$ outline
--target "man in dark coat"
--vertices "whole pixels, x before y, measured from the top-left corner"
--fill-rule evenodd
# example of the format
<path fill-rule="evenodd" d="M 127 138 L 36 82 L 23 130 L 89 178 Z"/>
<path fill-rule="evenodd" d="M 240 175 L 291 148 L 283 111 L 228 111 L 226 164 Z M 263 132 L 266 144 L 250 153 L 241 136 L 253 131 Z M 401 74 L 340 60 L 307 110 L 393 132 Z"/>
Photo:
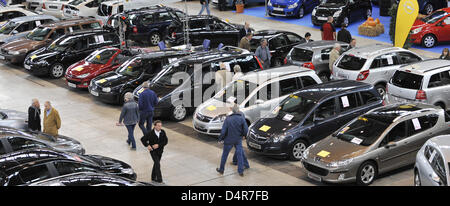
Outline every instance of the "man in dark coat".
<path fill-rule="evenodd" d="M 162 176 L 160 168 L 160 160 L 161 160 L 164 148 L 167 144 L 168 143 L 168 139 L 164 130 L 162 130 L 162 123 L 159 119 L 154 122 L 154 129 L 150 131 L 144 136 L 141 139 L 141 141 L 145 147 L 147 147 L 154 162 L 154 163 L 151 176 L 152 180 L 156 182 L 161 183 L 163 182 Z"/>
<path fill-rule="evenodd" d="M 344 24 L 341 26 L 341 30 L 338 32 L 337 39 L 338 41 L 347 42 L 345 43 L 350 43 L 352 41 L 352 37 L 350 32 L 346 29 L 347 27 L 348 26 Z"/>
<path fill-rule="evenodd" d="M 33 99 L 32 101 L 32 105 L 29 107 L 28 112 L 28 127 L 30 130 L 37 131 L 41 131 L 41 125 L 40 112 L 41 114 L 40 108 L 40 104 L 38 100 L 37 99 Z"/>
<path fill-rule="evenodd" d="M 153 90 L 149 89 L 149 83 L 144 81 L 143 86 L 144 90 L 143 92 L 139 94 L 138 104 L 140 116 L 139 126 L 142 131 L 144 136 L 151 128 L 154 113 L 154 109 L 158 102 L 158 98 L 156 94 Z"/>
<path fill-rule="evenodd" d="M 247 22 L 245 22 L 244 27 L 241 28 L 239 32 L 240 32 L 240 36 L 241 38 L 245 37 L 248 33 L 254 33 L 254 29 L 250 28 L 250 24 Z"/>

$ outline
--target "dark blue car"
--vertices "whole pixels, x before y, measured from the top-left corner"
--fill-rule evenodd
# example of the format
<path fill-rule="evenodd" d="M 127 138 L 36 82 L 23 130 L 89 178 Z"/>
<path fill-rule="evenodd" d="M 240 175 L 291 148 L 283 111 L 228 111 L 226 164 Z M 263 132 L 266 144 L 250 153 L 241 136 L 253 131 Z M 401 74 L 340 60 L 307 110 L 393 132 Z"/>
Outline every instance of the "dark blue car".
<path fill-rule="evenodd" d="M 270 16 L 293 16 L 298 18 L 302 18 L 305 14 L 310 12 L 319 4 L 319 0 L 269 0 L 268 3 L 268 12 Z"/>

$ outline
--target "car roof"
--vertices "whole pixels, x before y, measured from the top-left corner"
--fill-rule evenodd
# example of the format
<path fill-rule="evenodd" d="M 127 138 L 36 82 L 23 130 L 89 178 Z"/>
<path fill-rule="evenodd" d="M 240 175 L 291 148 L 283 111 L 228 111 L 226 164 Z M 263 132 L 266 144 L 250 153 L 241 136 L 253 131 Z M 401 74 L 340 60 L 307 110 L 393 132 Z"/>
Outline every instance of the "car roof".
<path fill-rule="evenodd" d="M 412 64 L 406 65 L 400 68 L 399 70 L 410 72 L 415 74 L 422 75 L 428 72 L 435 72 L 441 69 L 446 68 L 450 66 L 450 60 L 436 59 L 429 59 L 421 61 Z"/>
<path fill-rule="evenodd" d="M 252 72 L 245 75 L 238 79 L 254 83 L 259 85 L 259 84 L 289 75 L 303 73 L 306 75 L 309 74 L 316 74 L 313 70 L 293 65 L 289 65 L 291 66 L 285 66 L 264 70 L 263 70 L 256 72 Z M 267 78 L 263 77 L 267 76 Z"/>
<path fill-rule="evenodd" d="M 189 15 L 189 21 L 191 20 L 195 20 L 210 19 L 217 19 L 221 20 L 221 19 L 215 16 L 203 15 Z M 184 21 L 187 19 L 183 19 Z"/>
<path fill-rule="evenodd" d="M 382 107 L 377 108 L 372 110 L 365 115 L 374 117 L 385 122 L 390 123 L 410 117 L 413 115 L 420 114 L 420 116 L 426 115 L 430 112 L 435 113 L 439 112 L 440 108 L 435 106 L 426 104 L 418 103 L 411 104 L 407 103 L 400 103 L 396 104 L 393 104 Z"/>
<path fill-rule="evenodd" d="M 46 19 L 51 19 L 56 20 L 58 19 L 54 17 L 49 15 L 35 15 L 31 16 L 27 16 L 17 17 L 10 20 L 18 23 L 19 23 L 31 21 Z"/>
<path fill-rule="evenodd" d="M 167 7 L 163 5 L 155 5 L 153 6 L 143 7 L 135 9 L 128 10 L 124 11 L 124 13 L 129 14 L 136 13 L 140 13 L 144 12 L 148 13 L 161 11 L 172 10 L 177 10 L 170 7 Z"/>
<path fill-rule="evenodd" d="M 50 23 L 41 25 L 41 26 L 46 27 L 61 27 L 68 26 L 76 24 L 84 23 L 89 22 L 99 22 L 101 21 L 94 18 L 78 18 L 76 19 L 70 19 L 57 22 Z"/>
<path fill-rule="evenodd" d="M 74 32 L 66 34 L 65 35 L 66 37 L 73 36 L 85 36 L 89 35 L 102 34 L 115 33 L 115 32 L 107 30 L 101 29 L 94 29 L 90 30 L 81 30 Z"/>
<path fill-rule="evenodd" d="M 120 4 L 118 5 L 123 5 L 123 2 L 121 1 L 107 1 L 100 3 L 107 6 L 117 5 Z"/>
<path fill-rule="evenodd" d="M 360 57 L 366 58 L 367 59 L 374 56 L 375 55 L 379 55 L 392 52 L 399 51 L 409 51 L 402 48 L 395 47 L 388 45 L 384 44 L 380 44 L 376 43 L 378 44 L 371 44 L 363 46 L 358 46 L 346 52 L 345 53 L 345 54 L 350 55 L 354 55 Z"/>
<path fill-rule="evenodd" d="M 237 51 L 216 50 L 211 50 L 213 51 L 199 52 L 195 53 L 191 55 L 184 57 L 180 59 L 180 63 L 188 63 L 186 64 L 193 63 L 200 63 L 205 64 L 218 61 L 236 57 L 241 56 L 253 55 L 254 54 L 244 52 L 247 50 Z"/>
<path fill-rule="evenodd" d="M 20 7 L 8 7 L 0 9 L 0 13 L 11 11 L 19 11 L 30 14 L 36 14 L 35 12 L 25 9 L 24 9 Z"/>
<path fill-rule="evenodd" d="M 314 41 L 300 44 L 295 46 L 295 48 L 302 48 L 306 49 L 311 50 L 318 48 L 327 47 L 333 47 L 335 43 L 339 43 L 341 45 L 347 45 L 349 44 L 344 42 L 338 41 L 325 40 L 321 40 L 319 41 Z"/>
<path fill-rule="evenodd" d="M 152 52 L 139 54 L 133 57 L 140 57 L 144 59 L 153 59 L 168 56 L 173 56 L 186 54 L 190 54 L 191 52 L 184 50 L 159 50 L 161 51 L 156 51 Z"/>
<path fill-rule="evenodd" d="M 271 38 L 278 35 L 286 33 L 293 33 L 291 32 L 280 30 L 261 30 L 254 33 L 252 39 L 254 38 L 256 39 L 267 38 L 265 39 Z"/>
<path fill-rule="evenodd" d="M 330 97 L 339 95 L 340 94 L 345 93 L 348 91 L 359 89 L 368 89 L 373 88 L 373 85 L 366 83 L 357 81 L 349 80 L 338 80 L 336 81 L 332 81 L 320 84 L 314 85 L 309 86 L 302 89 L 295 93 L 297 95 L 302 96 L 306 96 L 317 101 Z"/>

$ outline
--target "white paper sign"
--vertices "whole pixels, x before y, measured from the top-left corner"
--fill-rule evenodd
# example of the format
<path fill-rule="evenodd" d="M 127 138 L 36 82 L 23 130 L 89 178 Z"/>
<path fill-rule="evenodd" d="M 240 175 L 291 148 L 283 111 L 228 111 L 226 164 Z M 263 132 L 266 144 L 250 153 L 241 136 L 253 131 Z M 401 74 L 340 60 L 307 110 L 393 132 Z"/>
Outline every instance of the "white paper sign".
<path fill-rule="evenodd" d="M 223 63 L 225 64 L 225 68 L 229 73 L 231 70 L 229 62 Z"/>
<path fill-rule="evenodd" d="M 169 63 L 175 62 L 174 61 L 178 58 L 170 58 L 168 59 Z"/>
<path fill-rule="evenodd" d="M 69 32 L 72 33 L 73 31 L 72 27 L 69 27 Z"/>
<path fill-rule="evenodd" d="M 286 114 L 283 118 L 284 121 L 291 121 L 292 120 L 294 116 L 289 114 Z"/>
<path fill-rule="evenodd" d="M 98 35 L 97 38 L 98 39 L 98 43 L 103 43 L 104 42 L 104 38 L 103 35 Z"/>
<path fill-rule="evenodd" d="M 34 22 L 36 23 L 36 26 L 40 26 L 41 24 L 41 22 L 39 21 Z"/>
<path fill-rule="evenodd" d="M 416 118 L 412 119 L 412 120 L 415 130 L 420 130 L 421 128 L 421 126 L 419 120 Z"/>
<path fill-rule="evenodd" d="M 364 140 L 355 137 L 355 138 L 352 139 L 351 142 L 358 145 Z"/>
<path fill-rule="evenodd" d="M 228 98 L 227 97 L 227 102 L 234 103 L 236 99 L 237 98 L 232 96 Z"/>
<path fill-rule="evenodd" d="M 342 104 L 344 108 L 351 106 L 349 105 L 349 101 L 347 96 L 342 96 L 344 97 L 341 97 Z"/>
<path fill-rule="evenodd" d="M 393 60 L 392 56 L 387 56 L 388 65 L 392 65 L 393 64 Z"/>

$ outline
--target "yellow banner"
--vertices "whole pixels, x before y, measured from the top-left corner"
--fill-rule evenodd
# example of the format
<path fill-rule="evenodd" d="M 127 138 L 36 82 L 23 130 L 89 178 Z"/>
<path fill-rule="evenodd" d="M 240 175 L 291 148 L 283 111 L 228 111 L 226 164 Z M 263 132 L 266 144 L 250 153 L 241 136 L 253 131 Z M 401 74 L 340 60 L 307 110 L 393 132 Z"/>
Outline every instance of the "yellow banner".
<path fill-rule="evenodd" d="M 401 0 L 398 6 L 396 21 L 395 36 L 395 47 L 403 47 L 405 43 L 411 28 L 415 21 L 418 15 L 419 6 L 417 0 Z"/>

